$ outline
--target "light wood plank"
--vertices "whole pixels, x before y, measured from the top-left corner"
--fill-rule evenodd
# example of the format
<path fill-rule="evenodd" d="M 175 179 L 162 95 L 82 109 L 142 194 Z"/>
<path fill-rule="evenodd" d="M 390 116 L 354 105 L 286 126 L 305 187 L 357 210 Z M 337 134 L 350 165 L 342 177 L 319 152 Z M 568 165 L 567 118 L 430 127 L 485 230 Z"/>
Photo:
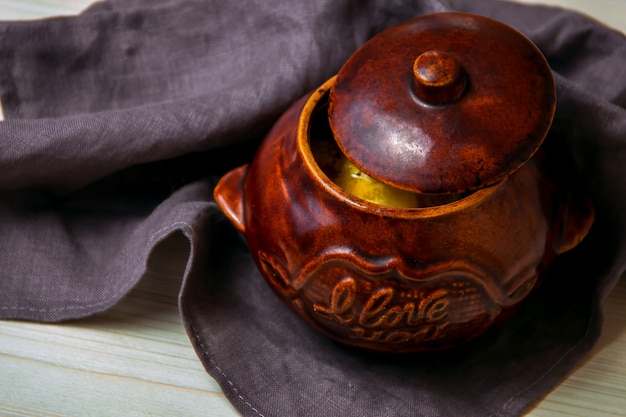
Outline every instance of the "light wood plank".
<path fill-rule="evenodd" d="M 0 0 L 0 20 L 26 20 L 37 19 L 61 15 L 74 15 L 79 13 L 95 1 L 91 0 L 28 0 L 24 1 L 14 0 Z"/>

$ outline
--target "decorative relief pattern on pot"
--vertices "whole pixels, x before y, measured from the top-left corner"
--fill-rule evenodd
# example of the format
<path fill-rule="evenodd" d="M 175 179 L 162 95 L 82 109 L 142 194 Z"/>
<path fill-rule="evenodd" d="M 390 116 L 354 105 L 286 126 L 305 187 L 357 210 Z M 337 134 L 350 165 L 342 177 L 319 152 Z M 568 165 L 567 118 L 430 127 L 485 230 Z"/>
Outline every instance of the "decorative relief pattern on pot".
<path fill-rule="evenodd" d="M 326 251 L 316 257 L 291 279 L 282 263 L 265 253 L 260 253 L 259 257 L 265 265 L 263 272 L 275 290 L 291 303 L 308 321 L 332 335 L 346 337 L 346 330 L 357 345 L 362 341 L 389 344 L 407 344 L 420 343 L 447 344 L 468 338 L 488 325 L 502 311 L 487 291 L 483 282 L 475 272 L 456 268 L 451 270 L 449 265 L 419 266 L 410 269 L 400 258 L 367 259 L 345 250 Z"/>

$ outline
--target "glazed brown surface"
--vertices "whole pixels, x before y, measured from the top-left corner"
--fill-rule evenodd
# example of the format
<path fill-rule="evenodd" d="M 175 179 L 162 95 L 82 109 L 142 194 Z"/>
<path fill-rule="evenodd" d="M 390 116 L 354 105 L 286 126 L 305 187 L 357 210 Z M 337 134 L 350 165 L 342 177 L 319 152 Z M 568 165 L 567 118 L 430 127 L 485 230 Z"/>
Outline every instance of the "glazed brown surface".
<path fill-rule="evenodd" d="M 550 126 L 555 106 L 555 89 L 549 66 L 540 52 L 526 37 L 506 25 L 484 17 L 461 13 L 441 13 L 420 18 L 392 28 L 373 38 L 356 52 L 341 69 L 331 93 L 330 122 L 338 144 L 355 165 L 373 177 L 396 187 L 423 192 L 461 192 L 480 188 L 497 182 L 526 162 L 541 144 Z"/>
<path fill-rule="evenodd" d="M 505 181 L 449 204 L 424 208 L 398 209 L 372 204 L 349 195 L 333 183 L 314 162 L 307 137 L 298 137 L 298 132 L 308 132 L 308 119 L 299 120 L 303 104 L 302 100 L 283 116 L 259 150 L 259 155 L 250 166 L 235 170 L 225 178 L 216 191 L 220 205 L 237 206 L 245 194 L 244 211 L 225 209 L 232 221 L 244 232 L 259 268 L 270 285 L 287 304 L 316 328 L 340 342 L 369 349 L 394 352 L 438 349 L 456 346 L 481 334 L 510 313 L 535 288 L 543 269 L 566 242 L 560 240 L 562 207 L 553 185 L 532 160 Z M 312 143 L 329 133 L 323 122 L 323 105 L 310 130 Z M 308 105 L 312 106 L 326 96 L 318 91 Z M 586 229 L 576 229 L 575 236 L 586 233 Z M 237 200 L 224 202 L 223 195 Z"/>
<path fill-rule="evenodd" d="M 252 163 L 232 171 L 221 180 L 215 191 L 216 200 L 226 215 L 246 237 L 251 253 L 267 282 L 286 304 L 319 331 L 342 343 L 371 350 L 393 352 L 426 351 L 455 347 L 482 334 L 511 315 L 538 285 L 545 269 L 555 256 L 577 245 L 587 233 L 593 220 L 593 209 L 570 187 L 563 187 L 553 176 L 552 157 L 543 147 L 519 168 L 502 154 L 507 175 L 490 185 L 456 194 L 411 193 L 415 203 L 393 206 L 384 199 L 373 201 L 351 192 L 341 175 L 343 159 L 329 122 L 328 107 L 339 80 L 334 78 L 292 106 L 277 123 L 264 141 Z M 458 81 L 461 74 L 447 55 L 429 54 L 418 59 L 410 71 L 421 72 L 422 82 L 450 89 L 453 98 L 464 88 Z M 539 132 L 524 145 L 506 141 L 525 157 L 543 140 L 546 120 L 551 120 L 551 113 L 537 118 Z M 465 167 L 470 154 L 463 154 L 449 161 Z M 428 73 L 433 65 L 445 67 L 446 73 L 439 72 L 433 77 Z M 404 170 L 403 164 L 391 159 L 386 165 L 395 170 Z M 443 137 L 443 144 L 454 142 L 454 137 Z M 533 107 L 524 115 L 530 117 L 537 109 Z M 488 149 L 493 138 L 486 138 Z M 470 169 L 466 175 L 476 177 Z"/>

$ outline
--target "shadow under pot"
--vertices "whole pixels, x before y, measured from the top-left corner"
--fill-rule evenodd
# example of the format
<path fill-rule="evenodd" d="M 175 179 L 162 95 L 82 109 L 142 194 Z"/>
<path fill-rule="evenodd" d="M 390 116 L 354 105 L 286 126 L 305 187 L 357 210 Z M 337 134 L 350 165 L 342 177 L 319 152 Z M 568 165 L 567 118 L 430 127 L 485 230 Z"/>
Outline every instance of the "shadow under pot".
<path fill-rule="evenodd" d="M 214 191 L 217 203 L 236 228 L 245 235 L 251 253 L 268 284 L 290 308 L 318 330 L 338 342 L 370 350 L 390 352 L 432 351 L 459 346 L 506 319 L 533 292 L 554 257 L 576 246 L 589 231 L 594 218 L 592 205 L 572 187 L 565 187 L 552 175 L 550 155 L 542 145 L 551 125 L 556 101 L 554 83 L 549 66 L 540 52 L 524 35 L 495 20 L 465 13 L 430 14 L 384 31 L 362 46 L 333 78 L 293 105 L 272 128 L 251 163 L 225 174 Z"/>

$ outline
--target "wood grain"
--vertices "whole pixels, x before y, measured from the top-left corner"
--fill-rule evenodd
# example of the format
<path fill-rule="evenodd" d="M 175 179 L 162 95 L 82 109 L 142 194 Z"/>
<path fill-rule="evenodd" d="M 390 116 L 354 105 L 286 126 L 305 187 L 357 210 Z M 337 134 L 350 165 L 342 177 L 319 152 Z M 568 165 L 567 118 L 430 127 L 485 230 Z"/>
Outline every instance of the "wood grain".
<path fill-rule="evenodd" d="M 30 20 L 62 15 L 74 15 L 80 12 L 95 1 L 91 0 L 26 0 L 22 1 L 18 0 L 0 0 L 0 20 Z"/>
<path fill-rule="evenodd" d="M 216 382 L 204 371 L 187 338 L 179 318 L 177 300 L 180 278 L 187 254 L 187 245 L 179 235 L 160 245 L 151 261 L 149 272 L 133 291 L 113 309 L 91 318 L 62 324 L 43 324 L 13 321 L 0 321 L 0 416 L 200 416 L 230 417 L 239 415 L 225 398 Z M 626 281 L 622 280 L 608 298 L 604 306 L 606 321 L 602 337 L 590 358 L 551 393 L 528 412 L 527 417 L 551 417 L 626 416 Z M 0 20 L 35 19 L 53 15 L 78 13 L 91 2 L 87 0 L 52 0 L 42 1 L 0 0 Z M 622 31 L 626 30 L 626 3 L 621 0 L 543 0 L 545 4 L 562 5 L 580 10 Z"/>

